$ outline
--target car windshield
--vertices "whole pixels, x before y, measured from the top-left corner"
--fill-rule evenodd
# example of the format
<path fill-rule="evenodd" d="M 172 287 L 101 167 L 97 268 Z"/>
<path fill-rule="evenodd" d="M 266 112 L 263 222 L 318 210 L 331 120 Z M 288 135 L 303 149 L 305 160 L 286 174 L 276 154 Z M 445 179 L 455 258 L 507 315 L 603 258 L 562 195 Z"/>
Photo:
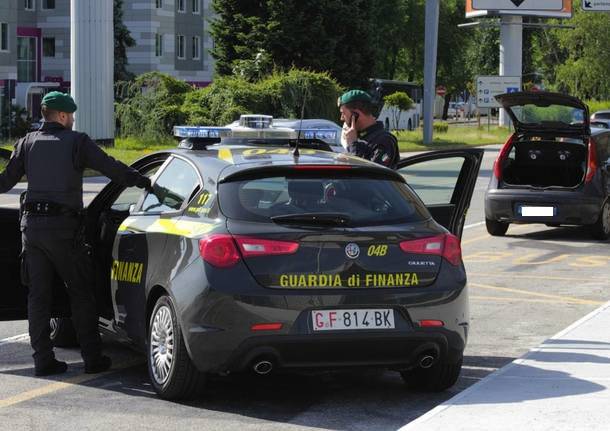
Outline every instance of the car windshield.
<path fill-rule="evenodd" d="M 365 226 L 409 223 L 426 220 L 429 216 L 427 210 L 404 183 L 391 180 L 351 177 L 275 176 L 223 183 L 219 188 L 219 202 L 221 211 L 229 218 L 246 221 L 283 223 L 326 224 L 333 222 L 338 225 L 353 226 Z"/>
<path fill-rule="evenodd" d="M 585 112 L 581 109 L 563 105 L 558 105 L 552 104 L 548 106 L 539 106 L 532 104 L 525 104 L 527 105 L 513 106 L 511 109 L 519 121 L 523 124 L 536 125 L 536 124 L 545 125 L 553 124 L 562 125 L 567 125 L 582 124 L 585 117 Z"/>

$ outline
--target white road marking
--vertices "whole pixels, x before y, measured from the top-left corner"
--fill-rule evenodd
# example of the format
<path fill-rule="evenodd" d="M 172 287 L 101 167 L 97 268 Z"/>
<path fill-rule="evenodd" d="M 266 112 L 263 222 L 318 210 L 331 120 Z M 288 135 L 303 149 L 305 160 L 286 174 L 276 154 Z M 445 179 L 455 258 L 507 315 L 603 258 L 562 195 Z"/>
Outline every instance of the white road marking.
<path fill-rule="evenodd" d="M 464 226 L 464 229 L 467 229 L 483 225 L 486 223 L 484 221 L 480 221 L 482 222 L 479 222 L 471 224 Z"/>
<path fill-rule="evenodd" d="M 15 343 L 29 340 L 29 334 L 25 333 L 24 334 L 20 334 L 12 337 L 10 337 L 0 340 L 0 346 L 4 345 L 5 344 Z"/>

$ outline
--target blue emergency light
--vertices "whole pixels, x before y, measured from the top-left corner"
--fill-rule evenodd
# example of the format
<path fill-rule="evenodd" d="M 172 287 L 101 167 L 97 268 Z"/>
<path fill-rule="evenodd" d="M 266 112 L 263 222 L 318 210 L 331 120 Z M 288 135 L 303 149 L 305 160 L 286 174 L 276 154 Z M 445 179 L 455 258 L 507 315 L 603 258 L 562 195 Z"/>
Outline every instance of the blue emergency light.
<path fill-rule="evenodd" d="M 191 126 L 175 126 L 173 129 L 173 135 L 178 138 L 190 138 L 211 139 L 218 140 L 219 138 L 231 136 L 231 128 L 219 127 Z"/>
<path fill-rule="evenodd" d="M 332 129 L 302 129 L 301 132 L 301 137 L 306 140 L 315 140 L 313 139 L 319 140 L 330 143 L 335 143 L 337 136 L 337 131 Z"/>

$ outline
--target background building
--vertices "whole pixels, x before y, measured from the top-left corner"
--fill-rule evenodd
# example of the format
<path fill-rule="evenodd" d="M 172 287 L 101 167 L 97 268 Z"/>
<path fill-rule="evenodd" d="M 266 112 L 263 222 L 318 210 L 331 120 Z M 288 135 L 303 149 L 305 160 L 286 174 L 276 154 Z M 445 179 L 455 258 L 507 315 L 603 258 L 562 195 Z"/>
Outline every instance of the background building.
<path fill-rule="evenodd" d="M 26 108 L 35 120 L 40 116 L 39 106 L 42 96 L 52 89 L 70 91 L 70 0 L 0 0 L 0 114 L 0 127 L 5 120 L 10 104 L 16 104 Z M 123 0 L 123 21 L 136 42 L 135 46 L 127 50 L 128 64 L 127 69 L 137 75 L 151 71 L 160 71 L 198 86 L 205 86 L 211 82 L 215 63 L 207 51 L 212 47 L 207 21 L 212 15 L 210 0 Z M 89 61 L 86 57 L 80 61 Z"/>

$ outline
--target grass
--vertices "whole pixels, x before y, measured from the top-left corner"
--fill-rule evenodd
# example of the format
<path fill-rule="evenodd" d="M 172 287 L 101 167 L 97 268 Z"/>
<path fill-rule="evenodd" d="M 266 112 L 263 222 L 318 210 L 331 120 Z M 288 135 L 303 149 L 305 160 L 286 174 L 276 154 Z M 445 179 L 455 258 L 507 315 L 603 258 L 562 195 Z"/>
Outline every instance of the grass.
<path fill-rule="evenodd" d="M 488 132 L 487 126 L 460 126 L 450 125 L 448 131 L 445 133 L 434 132 L 433 137 L 433 144 L 427 145 L 423 144 L 423 131 L 419 129 L 415 131 L 402 131 L 396 132 L 400 151 L 405 152 L 462 148 L 498 144 L 503 144 L 510 133 L 509 129 L 496 126 L 492 126 Z"/>

